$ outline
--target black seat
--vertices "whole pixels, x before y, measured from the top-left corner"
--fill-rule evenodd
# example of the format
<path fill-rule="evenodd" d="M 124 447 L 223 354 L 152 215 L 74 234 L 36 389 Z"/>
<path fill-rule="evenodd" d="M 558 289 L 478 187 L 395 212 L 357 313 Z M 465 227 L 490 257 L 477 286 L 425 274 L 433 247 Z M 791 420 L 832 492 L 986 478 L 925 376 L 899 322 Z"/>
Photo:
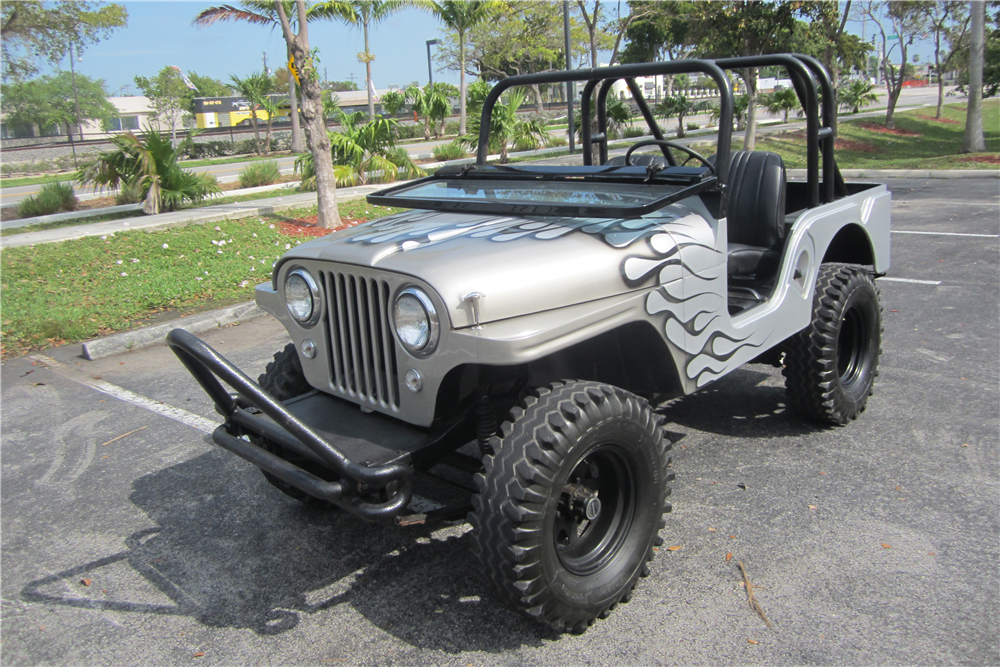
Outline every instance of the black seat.
<path fill-rule="evenodd" d="M 785 168 L 781 157 L 776 153 L 761 151 L 734 151 L 731 155 L 727 212 L 728 242 L 728 275 L 751 276 L 758 280 L 769 277 L 777 271 L 784 239 L 786 184 Z"/>

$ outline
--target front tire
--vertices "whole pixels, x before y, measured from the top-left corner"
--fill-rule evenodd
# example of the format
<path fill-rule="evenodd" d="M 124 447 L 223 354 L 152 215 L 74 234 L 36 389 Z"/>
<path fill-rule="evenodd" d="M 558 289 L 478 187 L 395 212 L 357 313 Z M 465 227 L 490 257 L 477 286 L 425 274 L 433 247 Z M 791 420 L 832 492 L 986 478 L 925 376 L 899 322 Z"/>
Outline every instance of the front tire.
<path fill-rule="evenodd" d="M 479 492 L 473 499 L 473 550 L 493 591 L 508 605 L 558 631 L 582 632 L 599 617 L 604 618 L 621 602 L 628 602 L 640 576 L 648 575 L 664 512 L 668 511 L 670 446 L 660 419 L 645 400 L 618 388 L 594 382 L 561 382 L 536 390 L 511 411 L 510 420 L 502 426 L 503 437 L 493 437 L 493 454 L 484 457 L 484 472 L 475 477 Z"/>
<path fill-rule="evenodd" d="M 283 402 L 309 392 L 313 389 L 306 379 L 294 344 L 290 343 L 282 350 L 275 354 L 273 359 L 266 367 L 265 371 L 258 379 L 258 384 L 275 399 Z M 268 439 L 254 435 L 250 437 L 253 442 L 267 451 L 327 481 L 336 481 L 336 475 L 328 469 L 287 449 Z M 268 482 L 287 495 L 306 505 L 317 504 L 323 502 L 262 469 L 263 475 Z"/>
<path fill-rule="evenodd" d="M 784 373 L 787 399 L 792 407 L 804 415 L 822 421 L 843 425 L 855 419 L 864 411 L 878 373 L 878 363 L 881 350 L 882 314 L 878 289 L 869 272 L 861 267 L 842 264 L 822 264 L 817 278 L 811 323 L 785 343 Z"/>

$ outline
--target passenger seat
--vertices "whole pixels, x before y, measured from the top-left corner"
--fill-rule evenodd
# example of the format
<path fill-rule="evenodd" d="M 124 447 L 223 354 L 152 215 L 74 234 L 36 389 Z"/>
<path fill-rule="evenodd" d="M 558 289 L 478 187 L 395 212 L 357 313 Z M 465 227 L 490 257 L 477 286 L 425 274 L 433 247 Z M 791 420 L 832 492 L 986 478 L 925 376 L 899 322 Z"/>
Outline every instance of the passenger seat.
<path fill-rule="evenodd" d="M 731 165 L 729 173 L 728 220 L 728 248 L 727 271 L 730 276 L 748 276 L 758 280 L 772 276 L 777 270 L 780 260 L 785 230 L 786 176 L 784 164 L 779 154 L 762 151 L 734 151 L 731 155 Z"/>

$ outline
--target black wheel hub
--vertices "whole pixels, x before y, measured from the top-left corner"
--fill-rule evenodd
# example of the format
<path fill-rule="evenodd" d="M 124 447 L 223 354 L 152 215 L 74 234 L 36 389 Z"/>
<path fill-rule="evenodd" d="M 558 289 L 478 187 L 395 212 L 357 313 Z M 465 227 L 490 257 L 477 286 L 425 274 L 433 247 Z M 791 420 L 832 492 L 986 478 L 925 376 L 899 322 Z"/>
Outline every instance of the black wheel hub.
<path fill-rule="evenodd" d="M 869 344 L 869 336 L 864 314 L 857 308 L 850 308 L 844 313 L 837 344 L 837 369 L 842 385 L 847 388 L 854 384 L 864 373 L 867 361 L 866 351 Z"/>
<path fill-rule="evenodd" d="M 557 554 L 563 566 L 570 572 L 579 576 L 591 575 L 605 567 L 620 551 L 631 529 L 635 514 L 636 484 L 634 472 L 622 452 L 613 446 L 607 445 L 593 449 L 576 466 L 562 489 L 555 517 L 553 535 Z"/>

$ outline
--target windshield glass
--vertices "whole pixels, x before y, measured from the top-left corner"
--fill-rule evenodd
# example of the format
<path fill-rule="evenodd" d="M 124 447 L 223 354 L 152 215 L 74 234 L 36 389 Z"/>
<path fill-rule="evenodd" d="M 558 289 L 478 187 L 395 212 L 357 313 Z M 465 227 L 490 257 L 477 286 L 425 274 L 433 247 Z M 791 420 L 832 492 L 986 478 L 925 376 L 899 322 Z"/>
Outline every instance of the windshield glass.
<path fill-rule="evenodd" d="M 489 202 L 517 204 L 579 205 L 591 207 L 643 206 L 663 198 L 672 191 L 680 188 L 669 186 L 652 187 L 639 185 L 606 183 L 592 184 L 570 181 L 555 182 L 483 180 L 444 180 L 419 183 L 411 187 L 398 190 L 392 194 L 401 197 L 434 200 L 455 200 L 471 202 Z"/>

